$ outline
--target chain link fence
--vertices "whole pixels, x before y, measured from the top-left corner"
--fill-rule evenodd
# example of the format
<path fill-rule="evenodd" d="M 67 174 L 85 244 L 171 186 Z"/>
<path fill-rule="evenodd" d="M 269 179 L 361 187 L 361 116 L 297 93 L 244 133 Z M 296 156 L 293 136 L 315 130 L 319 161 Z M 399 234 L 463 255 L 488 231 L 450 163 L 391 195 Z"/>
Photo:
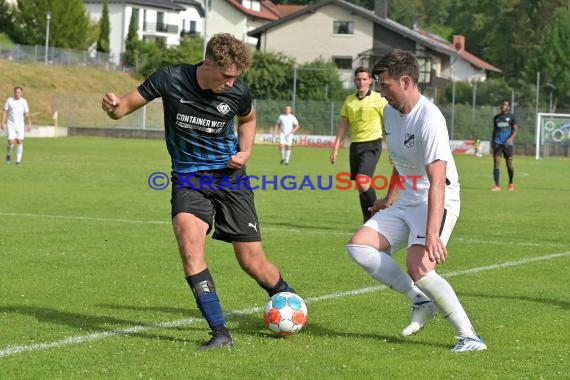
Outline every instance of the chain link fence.
<path fill-rule="evenodd" d="M 53 64 L 69 66 L 96 67 L 117 70 L 122 69 L 113 62 L 113 56 L 95 51 L 70 49 L 49 46 L 47 47 L 38 45 L 0 44 L 0 59 L 4 59 L 12 61 L 33 62 L 43 62 L 49 64 Z"/>
<path fill-rule="evenodd" d="M 59 125 L 77 127 L 159 129 L 163 129 L 163 116 L 162 103 L 160 99 L 155 100 L 142 109 L 118 121 L 111 120 L 100 108 L 101 94 L 76 95 L 72 98 L 62 95 L 56 97 L 56 105 L 59 117 Z M 490 140 L 492 132 L 492 120 L 494 115 L 500 112 L 499 106 L 478 106 L 474 109 L 471 105 L 457 104 L 453 107 L 448 104 L 439 106 L 446 119 L 448 131 L 451 139 L 460 140 Z M 300 122 L 302 134 L 321 135 L 335 135 L 340 119 L 341 101 L 297 101 L 294 113 Z M 283 100 L 265 99 L 256 99 L 254 103 L 257 111 L 258 133 L 271 133 L 278 117 L 284 107 L 291 103 Z M 522 107 L 518 107 L 514 110 L 520 128 L 516 139 L 517 143 L 531 144 L 535 142 L 536 115 L 535 110 Z M 570 113 L 570 110 L 558 110 L 559 113 Z"/>

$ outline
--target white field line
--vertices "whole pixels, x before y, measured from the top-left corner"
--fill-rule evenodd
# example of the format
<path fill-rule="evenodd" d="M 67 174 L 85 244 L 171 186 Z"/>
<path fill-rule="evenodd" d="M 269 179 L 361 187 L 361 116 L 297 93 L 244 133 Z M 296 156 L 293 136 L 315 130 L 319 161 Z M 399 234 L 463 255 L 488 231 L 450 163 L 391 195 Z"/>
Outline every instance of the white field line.
<path fill-rule="evenodd" d="M 66 219 L 99 222 L 142 224 L 147 224 L 170 225 L 171 221 L 126 219 L 82 216 L 59 215 L 3 212 L 0 211 L 1 216 L 33 217 L 38 218 Z M 309 227 L 305 229 L 299 228 L 273 227 L 264 225 L 262 228 L 264 230 L 288 233 L 323 234 L 330 236 L 343 236 L 350 237 L 355 231 L 348 231 L 322 229 Z M 541 242 L 502 241 L 498 240 L 482 240 L 458 237 L 454 237 L 453 240 L 472 244 L 514 245 L 521 246 L 552 247 L 558 247 L 565 245 L 561 243 Z"/>
<path fill-rule="evenodd" d="M 150 330 L 171 328 L 190 325 L 204 320 L 201 318 L 188 318 L 174 321 L 158 323 L 153 325 L 135 326 L 123 329 L 92 333 L 92 334 L 68 337 L 58 341 L 27 345 L 21 345 L 9 346 L 0 350 L 0 358 L 6 357 L 20 353 L 57 348 L 61 348 L 82 343 L 99 340 L 115 336 L 132 334 Z M 562 257 L 570 256 L 570 251 L 568 252 L 558 253 L 497 264 L 473 268 L 465 270 L 445 273 L 440 274 L 444 277 L 453 277 L 467 274 L 471 274 L 524 265 L 536 262 L 551 260 Z M 308 297 L 304 300 L 309 304 L 328 300 L 380 291 L 387 289 L 385 285 L 378 285 L 354 290 L 334 293 L 316 297 Z M 229 318 L 233 316 L 249 315 L 263 311 L 261 306 L 245 309 L 232 311 L 224 314 Z"/>

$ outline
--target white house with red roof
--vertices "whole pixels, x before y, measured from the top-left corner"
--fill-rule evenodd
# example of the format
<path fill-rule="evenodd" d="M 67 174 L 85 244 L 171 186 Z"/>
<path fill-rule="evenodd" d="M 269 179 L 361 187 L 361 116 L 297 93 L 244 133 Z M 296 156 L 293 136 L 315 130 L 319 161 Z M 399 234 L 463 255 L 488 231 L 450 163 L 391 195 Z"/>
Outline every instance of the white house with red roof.
<path fill-rule="evenodd" d="M 353 69 L 359 66 L 372 67 L 374 63 L 390 49 L 400 48 L 414 52 L 418 58 L 420 65 L 420 81 L 423 88 L 433 88 L 434 92 L 439 88 L 446 87 L 452 81 L 471 81 L 485 80 L 489 72 L 502 72 L 498 68 L 465 50 L 465 37 L 456 35 L 452 43 L 435 35 L 417 29 L 404 26 L 388 18 L 387 11 L 387 0 L 376 0 L 374 12 L 343 0 L 321 0 L 283 17 L 265 24 L 249 32 L 249 36 L 257 39 L 257 49 L 263 51 L 275 51 L 296 59 L 298 63 L 305 63 L 320 59 L 330 60 L 336 64 L 346 85 L 351 86 Z"/>
<path fill-rule="evenodd" d="M 304 6 L 275 4 L 269 0 L 209 0 L 209 8 L 205 8 L 205 0 L 108 0 L 108 6 L 111 26 L 110 47 L 113 60 L 116 64 L 120 64 L 120 58 L 125 50 L 125 43 L 131 16 L 135 15 L 137 26 L 138 36 L 141 40 L 149 42 L 160 40 L 168 47 L 177 46 L 180 42 L 180 38 L 185 35 L 197 34 L 206 40 L 215 33 L 224 32 L 230 33 L 242 40 L 255 46 L 257 39 L 248 36 L 248 32 L 268 22 L 275 21 L 302 8 Z M 84 5 L 89 14 L 92 21 L 97 23 L 101 19 L 104 0 L 84 0 Z"/>
<path fill-rule="evenodd" d="M 211 0 L 211 6 L 208 10 L 206 18 L 206 29 L 208 37 L 216 33 L 224 32 L 230 33 L 243 41 L 255 46 L 257 42 L 256 38 L 248 36 L 249 32 L 269 22 L 276 21 L 305 7 L 297 5 L 287 5 L 275 4 L 268 0 Z"/>

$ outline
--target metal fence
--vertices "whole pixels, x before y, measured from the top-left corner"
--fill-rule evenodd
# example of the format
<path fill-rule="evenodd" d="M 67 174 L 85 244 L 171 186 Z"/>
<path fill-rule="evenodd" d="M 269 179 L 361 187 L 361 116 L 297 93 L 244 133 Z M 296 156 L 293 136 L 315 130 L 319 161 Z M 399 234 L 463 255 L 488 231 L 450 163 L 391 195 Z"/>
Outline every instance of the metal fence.
<path fill-rule="evenodd" d="M 80 66 L 99 67 L 107 69 L 122 69 L 113 62 L 113 56 L 95 51 L 60 48 L 49 46 L 48 47 L 36 45 L 9 45 L 0 43 L 0 59 L 29 62 L 45 62 L 43 63 L 71 66 Z"/>
<path fill-rule="evenodd" d="M 143 108 L 120 120 L 112 120 L 100 109 L 101 94 L 85 95 L 78 94 L 73 97 L 63 96 L 56 96 L 56 104 L 59 117 L 58 121 L 60 126 L 110 128 L 164 129 L 163 112 L 161 100 L 157 99 Z M 446 119 L 449 134 L 451 139 L 460 140 L 490 140 L 492 132 L 492 120 L 494 115 L 500 112 L 499 107 L 485 106 L 478 106 L 474 108 L 470 105 L 456 104 L 454 108 L 449 104 L 439 106 Z M 330 136 L 335 135 L 340 119 L 341 102 L 309 101 L 297 101 L 295 113 L 301 125 L 300 133 L 305 134 Z M 289 103 L 283 100 L 265 99 L 255 99 L 255 105 L 257 112 L 258 133 L 270 133 L 283 107 Z M 521 144 L 535 144 L 536 113 L 534 109 L 519 107 L 514 110 L 520 128 L 516 141 Z M 557 110 L 561 113 L 570 113 L 570 110 Z"/>

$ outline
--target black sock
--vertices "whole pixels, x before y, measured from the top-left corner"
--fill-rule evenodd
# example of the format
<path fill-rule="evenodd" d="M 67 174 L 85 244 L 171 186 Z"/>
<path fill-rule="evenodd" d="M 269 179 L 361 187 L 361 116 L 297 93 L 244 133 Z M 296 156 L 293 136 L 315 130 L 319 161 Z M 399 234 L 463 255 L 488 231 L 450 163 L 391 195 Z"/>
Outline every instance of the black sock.
<path fill-rule="evenodd" d="M 276 294 L 282 292 L 288 292 L 295 293 L 295 290 L 288 285 L 288 284 L 280 275 L 279 279 L 276 285 L 272 287 L 267 287 L 262 284 L 258 282 L 258 283 L 263 289 L 267 291 L 267 292 L 270 298 L 271 297 Z"/>
<path fill-rule="evenodd" d="M 216 293 L 214 282 L 208 268 L 197 274 L 186 277 L 186 279 L 194 295 L 198 307 L 212 330 L 220 331 L 220 326 L 223 326 L 227 332 L 226 322 L 224 317 L 219 299 Z"/>
<path fill-rule="evenodd" d="M 499 186 L 499 174 L 500 172 L 498 168 L 495 168 L 493 171 L 493 175 L 495 183 L 495 185 Z"/>

